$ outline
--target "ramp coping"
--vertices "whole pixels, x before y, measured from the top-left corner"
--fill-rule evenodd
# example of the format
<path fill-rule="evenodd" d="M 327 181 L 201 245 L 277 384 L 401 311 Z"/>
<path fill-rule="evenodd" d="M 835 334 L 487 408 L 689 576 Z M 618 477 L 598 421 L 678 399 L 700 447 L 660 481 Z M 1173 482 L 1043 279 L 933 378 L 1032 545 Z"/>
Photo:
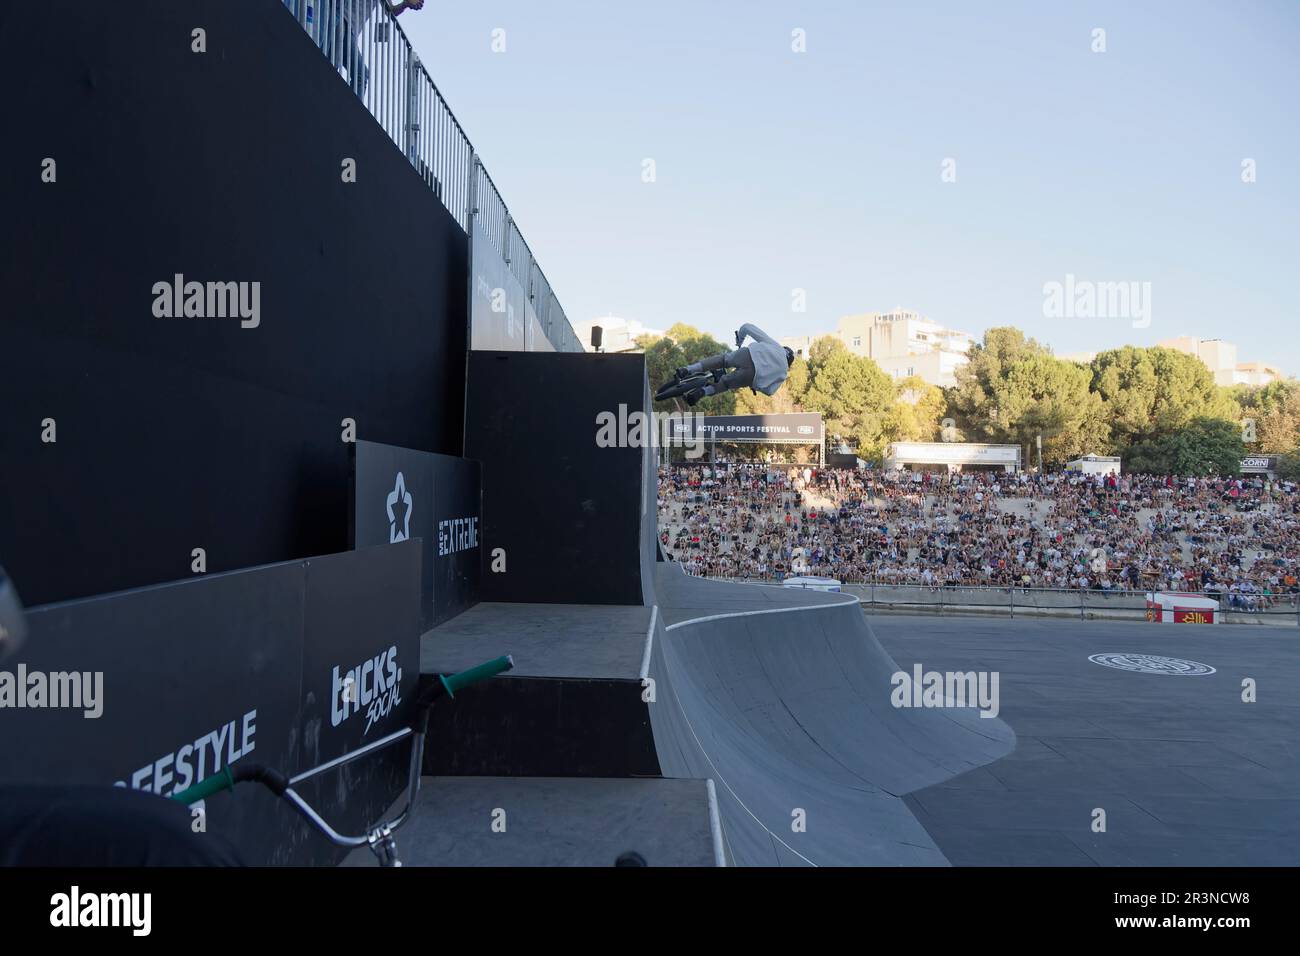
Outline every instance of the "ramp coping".
<path fill-rule="evenodd" d="M 644 681 L 648 679 L 650 667 L 653 642 L 653 637 L 658 615 L 658 604 L 652 606 L 652 615 L 647 630 L 646 640 L 639 675 L 640 679 Z"/>
<path fill-rule="evenodd" d="M 755 609 L 709 615 L 682 621 L 666 626 L 665 630 L 672 630 L 685 626 L 717 620 L 730 618 L 802 611 L 823 610 L 830 607 L 840 607 L 861 603 L 858 598 L 850 596 L 847 600 L 839 601 L 834 603 L 802 605 L 786 607 L 765 609 Z"/>
<path fill-rule="evenodd" d="M 710 829 L 713 845 L 715 865 L 719 867 L 727 867 L 727 862 L 723 842 L 719 807 L 717 799 L 716 788 L 712 778 L 707 778 L 706 785 L 709 811 Z"/>

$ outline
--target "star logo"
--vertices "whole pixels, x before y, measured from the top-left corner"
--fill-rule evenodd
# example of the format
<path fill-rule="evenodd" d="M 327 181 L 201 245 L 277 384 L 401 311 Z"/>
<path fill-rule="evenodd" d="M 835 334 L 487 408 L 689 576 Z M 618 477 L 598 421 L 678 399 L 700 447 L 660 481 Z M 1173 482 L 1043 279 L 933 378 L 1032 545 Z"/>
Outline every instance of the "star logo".
<path fill-rule="evenodd" d="M 403 474 L 398 472 L 394 489 L 387 497 L 386 504 L 390 527 L 390 543 L 395 543 L 409 539 L 410 535 L 410 522 L 412 507 L 412 497 L 405 487 Z M 402 514 L 400 520 L 395 514 L 395 508 Z"/>

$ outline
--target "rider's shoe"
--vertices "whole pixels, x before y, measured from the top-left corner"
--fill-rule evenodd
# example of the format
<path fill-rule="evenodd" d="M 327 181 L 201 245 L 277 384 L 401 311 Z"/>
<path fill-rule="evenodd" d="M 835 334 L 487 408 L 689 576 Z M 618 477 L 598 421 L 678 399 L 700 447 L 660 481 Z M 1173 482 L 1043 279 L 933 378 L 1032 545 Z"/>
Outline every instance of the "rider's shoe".
<path fill-rule="evenodd" d="M 688 406 L 693 406 L 705 396 L 704 388 L 696 388 L 687 393 L 685 397 Z"/>
<path fill-rule="evenodd" d="M 678 367 L 675 371 L 675 376 L 678 381 L 682 380 L 690 376 L 691 374 L 688 367 Z"/>

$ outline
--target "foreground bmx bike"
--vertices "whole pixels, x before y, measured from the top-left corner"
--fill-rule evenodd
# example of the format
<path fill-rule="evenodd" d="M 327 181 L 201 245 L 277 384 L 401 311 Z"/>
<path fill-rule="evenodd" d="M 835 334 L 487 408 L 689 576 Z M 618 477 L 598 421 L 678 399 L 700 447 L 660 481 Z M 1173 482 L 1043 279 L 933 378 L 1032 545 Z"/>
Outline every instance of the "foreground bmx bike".
<path fill-rule="evenodd" d="M 430 711 L 434 702 L 444 695 L 454 698 L 455 692 L 513 668 L 511 656 L 503 656 L 450 676 L 438 676 L 416 699 L 408 725 L 365 746 L 289 778 L 277 771 L 259 764 L 236 763 L 186 789 L 172 794 L 172 799 L 188 805 L 247 781 L 259 782 L 278 797 L 287 801 L 318 831 L 337 846 L 351 848 L 369 846 L 381 866 L 400 867 L 394 832 L 410 819 L 420 786 L 424 747 Z M 371 827 L 364 835 L 352 836 L 339 833 L 293 788 L 297 784 L 408 739 L 411 743 L 405 806 L 395 817 Z"/>

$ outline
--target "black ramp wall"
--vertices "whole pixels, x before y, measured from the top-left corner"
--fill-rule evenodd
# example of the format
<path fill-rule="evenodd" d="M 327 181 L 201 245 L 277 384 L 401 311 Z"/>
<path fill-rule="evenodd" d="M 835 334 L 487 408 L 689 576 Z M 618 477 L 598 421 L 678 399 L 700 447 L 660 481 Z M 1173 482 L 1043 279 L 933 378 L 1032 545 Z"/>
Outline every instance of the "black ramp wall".
<path fill-rule="evenodd" d="M 349 456 L 341 420 L 355 419 L 359 437 L 424 451 L 461 453 L 468 260 L 465 235 L 279 0 L 134 0 L 61 7 L 76 25 L 62 24 L 43 3 L 0 4 L 0 72 L 6 147 L 0 152 L 0 556 L 30 605 L 189 576 L 194 548 L 204 548 L 209 572 L 346 549 Z M 257 318 L 157 317 L 153 288 L 182 281 L 243 283 L 249 306 L 257 289 Z M 205 30 L 206 52 L 193 52 L 192 30 Z M 356 161 L 356 183 L 342 181 L 344 160 Z M 41 181 L 45 158 L 54 160 L 54 182 Z M 50 419 L 57 442 L 41 441 Z"/>
<path fill-rule="evenodd" d="M 491 601 L 588 604 L 643 604 L 642 565 L 647 457 L 654 450 L 622 443 L 602 448 L 597 442 L 600 416 L 612 416 L 614 438 L 635 437 L 623 426 L 634 412 L 644 412 L 647 395 L 643 355 L 608 355 L 471 351 L 468 376 L 465 456 L 482 462 L 483 512 L 481 600 Z M 505 572 L 492 570 L 495 550 L 504 549 Z"/>
<path fill-rule="evenodd" d="M 11 785 L 123 785 L 167 796 L 238 762 L 261 763 L 291 776 L 392 733 L 409 717 L 418 677 L 421 554 L 417 541 L 406 542 L 192 579 L 38 608 L 28 615 L 30 640 L 3 668 L 28 677 L 21 685 L 27 706 L 5 708 L 0 736 L 0 790 Z M 247 864 L 336 863 L 342 854 L 261 786 L 246 785 L 205 800 L 207 831 L 233 842 Z M 408 752 L 399 746 L 301 782 L 299 792 L 341 831 L 354 833 L 379 818 L 405 783 Z M 357 692 L 350 699 L 339 689 L 349 676 Z M 85 848 L 96 858 L 102 847 Z"/>

